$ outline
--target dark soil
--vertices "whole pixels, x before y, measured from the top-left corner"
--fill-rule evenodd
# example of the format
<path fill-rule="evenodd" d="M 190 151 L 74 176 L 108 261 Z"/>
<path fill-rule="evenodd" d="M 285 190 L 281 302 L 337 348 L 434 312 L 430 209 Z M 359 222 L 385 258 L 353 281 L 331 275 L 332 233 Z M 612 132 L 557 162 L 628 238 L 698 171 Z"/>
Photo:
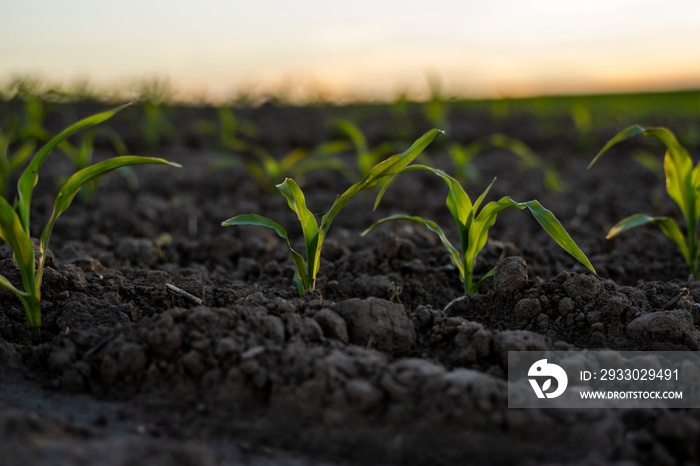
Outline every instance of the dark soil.
<path fill-rule="evenodd" d="M 608 128 L 582 142 L 569 120 L 544 121 L 532 115 L 514 115 L 500 122 L 482 113 L 453 114 L 452 135 L 442 136 L 427 151 L 431 164 L 450 170 L 445 145 L 499 132 L 524 140 L 558 169 L 569 190 L 561 195 L 544 190 L 540 170 L 519 171 L 514 156 L 494 149 L 475 161 L 482 177 L 466 189 L 474 198 L 498 175 L 487 201 L 508 195 L 519 201 L 536 198 L 555 213 L 598 270 L 595 276 L 560 249 L 526 211 L 505 211 L 499 218 L 477 266 L 477 276 L 499 264 L 496 275 L 476 296 L 462 297 L 462 286 L 436 236 L 416 224 L 392 223 L 360 238 L 359 233 L 381 216 L 402 212 L 433 219 L 453 236 L 453 222 L 444 204 L 447 189 L 441 180 L 413 171 L 392 185 L 377 212 L 372 211 L 374 192 L 355 198 L 335 220 L 323 251 L 317 289 L 300 298 L 292 279 L 294 271 L 286 246 L 273 232 L 257 227 L 220 227 L 221 221 L 241 213 L 260 213 L 289 228 L 294 244 L 303 251 L 299 227 L 281 195 L 268 195 L 241 169 L 210 170 L 220 155 L 210 143 L 185 129 L 203 109 L 180 109 L 181 140 L 164 144 L 156 153 L 185 167 L 136 166 L 139 190 L 130 189 L 126 179 L 115 173 L 104 179 L 94 200 L 77 199 L 56 225 L 42 290 L 43 344 L 32 345 L 20 302 L 9 291 L 0 290 L 0 463 L 8 465 L 149 464 L 499 464 L 696 464 L 700 457 L 700 414 L 693 410 L 508 410 L 506 379 L 508 350 L 700 350 L 699 315 L 691 303 L 700 299 L 699 283 L 689 282 L 682 256 L 657 228 L 641 228 L 607 242 L 605 232 L 618 220 L 635 212 L 678 215 L 664 191 L 664 182 L 628 157 L 625 144 L 587 172 L 586 165 L 605 140 L 623 127 Z M 329 139 L 325 123 L 343 109 L 264 107 L 244 114 L 260 127 L 259 141 L 277 155 Z M 310 210 L 323 213 L 350 183 L 338 173 L 317 172 L 307 176 L 303 184 Z M 61 155 L 45 165 L 32 207 L 35 237 L 53 207 L 53 176 L 69 170 Z M 399 138 L 384 107 L 359 110 L 371 144 Z M 0 247 L 0 273 L 18 282 L 10 247 Z M 132 148 L 142 149 L 123 119 L 114 122 Z M 684 286 L 690 289 L 689 299 L 664 307 Z M 415 117 L 413 140 L 430 127 Z M 97 158 L 113 155 L 103 148 Z"/>

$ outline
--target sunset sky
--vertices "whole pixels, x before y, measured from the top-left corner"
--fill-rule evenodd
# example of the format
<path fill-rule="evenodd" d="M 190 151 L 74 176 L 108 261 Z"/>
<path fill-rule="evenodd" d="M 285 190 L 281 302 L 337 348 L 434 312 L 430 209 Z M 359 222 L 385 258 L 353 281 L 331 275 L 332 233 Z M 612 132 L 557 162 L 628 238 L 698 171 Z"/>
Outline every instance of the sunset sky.
<path fill-rule="evenodd" d="M 429 3 L 410 0 L 356 0 L 344 3 L 318 0 L 206 0 L 194 1 L 172 0 L 0 0 L 0 81 L 27 74 L 62 84 L 86 78 L 97 86 L 127 86 L 142 79 L 165 78 L 184 95 L 222 97 L 241 92 L 266 93 L 281 89 L 301 99 L 316 93 L 333 97 L 387 98 L 402 92 L 421 99 L 428 91 L 426 76 L 438 77 L 446 93 L 480 97 L 562 93 L 648 90 L 700 87 L 700 0 L 589 0 L 582 2 L 555 0 L 435 0 Z"/>

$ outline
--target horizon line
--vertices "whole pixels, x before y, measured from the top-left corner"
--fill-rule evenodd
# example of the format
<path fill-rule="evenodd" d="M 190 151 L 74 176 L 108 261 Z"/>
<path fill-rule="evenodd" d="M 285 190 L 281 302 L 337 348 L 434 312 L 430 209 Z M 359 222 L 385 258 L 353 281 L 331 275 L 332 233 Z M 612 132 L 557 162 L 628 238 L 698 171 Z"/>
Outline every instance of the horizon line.
<path fill-rule="evenodd" d="M 5 76 L 0 76 L 0 97 L 6 99 L 20 94 L 37 95 L 44 97 L 90 99 L 109 101 L 122 100 L 155 100 L 185 104 L 223 104 L 228 102 L 245 101 L 258 104 L 270 101 L 277 101 L 298 104 L 328 103 L 335 104 L 372 103 L 387 103 L 402 101 L 421 103 L 436 99 L 447 101 L 477 101 L 522 100 L 542 98 L 603 96 L 649 94 L 667 94 L 700 91 L 700 79 L 655 80 L 626 83 L 569 84 L 565 82 L 536 85 L 503 86 L 490 92 L 463 91 L 446 89 L 428 79 L 423 89 L 401 89 L 397 84 L 392 91 L 374 91 L 366 89 L 332 89 L 312 78 L 304 81 L 296 79 L 292 83 L 289 77 L 284 77 L 275 84 L 257 87 L 244 84 L 223 88 L 202 83 L 178 84 L 180 80 L 165 76 L 139 76 L 119 80 L 120 85 L 83 77 L 59 81 L 46 79 L 39 73 L 9 73 Z M 550 90 L 544 92 L 543 86 Z"/>

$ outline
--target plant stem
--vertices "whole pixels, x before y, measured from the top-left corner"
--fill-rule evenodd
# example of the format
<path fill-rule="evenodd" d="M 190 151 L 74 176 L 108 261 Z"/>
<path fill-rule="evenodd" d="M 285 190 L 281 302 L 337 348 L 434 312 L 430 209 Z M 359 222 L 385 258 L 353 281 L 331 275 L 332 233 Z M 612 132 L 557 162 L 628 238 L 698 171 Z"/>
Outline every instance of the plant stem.
<path fill-rule="evenodd" d="M 37 345 L 41 344 L 41 327 L 32 327 L 30 329 L 32 337 L 32 344 Z"/>
<path fill-rule="evenodd" d="M 465 295 L 468 294 L 475 294 L 471 292 L 473 277 L 473 271 L 467 269 L 469 268 L 465 266 L 465 274 L 464 287 Z"/>
<path fill-rule="evenodd" d="M 27 324 L 32 334 L 32 341 L 35 345 L 41 343 L 41 318 L 40 299 L 35 295 L 21 297 L 21 300 L 24 306 Z"/>

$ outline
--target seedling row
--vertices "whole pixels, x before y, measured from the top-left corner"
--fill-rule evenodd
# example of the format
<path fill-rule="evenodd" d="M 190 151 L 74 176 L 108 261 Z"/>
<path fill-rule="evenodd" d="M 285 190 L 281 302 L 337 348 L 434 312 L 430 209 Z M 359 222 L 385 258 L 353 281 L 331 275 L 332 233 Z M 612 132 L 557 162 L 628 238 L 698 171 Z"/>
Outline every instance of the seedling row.
<path fill-rule="evenodd" d="M 465 145 L 450 140 L 441 129 L 431 129 L 411 143 L 383 143 L 374 147 L 356 123 L 346 119 L 333 120 L 332 126 L 341 137 L 310 148 L 296 149 L 280 158 L 272 155 L 252 137 L 256 130 L 253 124 L 239 122 L 231 109 L 223 107 L 218 110 L 218 121 L 214 126 L 198 121 L 201 133 L 217 134 L 221 157 L 210 169 L 222 170 L 232 166 L 244 169 L 270 197 L 280 193 L 298 219 L 304 239 L 304 251 L 298 252 L 285 226 L 260 214 L 240 214 L 222 221 L 222 226 L 251 225 L 270 229 L 286 243 L 295 269 L 294 277 L 282 277 L 295 282 L 300 296 L 314 289 L 321 270 L 321 252 L 334 220 L 357 195 L 373 188 L 377 194 L 375 209 L 395 180 L 414 176 L 407 172 L 420 171 L 437 177 L 447 185 L 446 205 L 456 225 L 457 235 L 448 234 L 424 212 L 395 213 L 357 230 L 370 241 L 372 230 L 388 222 L 405 221 L 416 223 L 437 235 L 463 285 L 464 294 L 476 294 L 484 282 L 493 276 L 494 269 L 475 277 L 475 266 L 500 212 L 512 207 L 529 212 L 553 241 L 594 274 L 594 264 L 553 213 L 535 199 L 521 200 L 516 192 L 492 201 L 488 197 L 495 178 L 474 201 L 467 193 L 479 174 L 470 162 L 488 149 L 497 148 L 511 153 L 520 165 L 512 170 L 541 170 L 545 189 L 559 196 L 567 196 L 566 182 L 560 178 L 555 168 L 524 142 L 501 133 L 487 135 Z M 59 217 L 80 193 L 87 199 L 99 195 L 98 180 L 111 171 L 142 164 L 179 165 L 161 158 L 126 155 L 127 145 L 117 132 L 102 124 L 124 110 L 125 105 L 98 113 L 72 124 L 56 135 L 45 129 L 41 100 L 27 100 L 22 116 L 0 133 L 0 187 L 4 188 L 0 202 L 0 237 L 10 246 L 21 277 L 21 284 L 0 276 L 0 286 L 12 291 L 24 307 L 28 327 L 35 342 L 41 341 L 41 285 L 51 233 Z M 641 133 L 661 141 L 666 148 L 663 167 L 668 195 L 679 206 L 684 222 L 680 225 L 673 217 L 636 214 L 622 220 L 609 231 L 608 238 L 647 223 L 656 224 L 678 247 L 692 279 L 698 278 L 698 221 L 700 217 L 700 173 L 672 131 L 666 128 L 631 126 L 613 137 L 592 160 L 591 166 L 611 147 Z M 73 164 L 75 172 L 61 179 L 40 182 L 60 182 L 51 216 L 44 226 L 37 246 L 31 236 L 31 200 L 43 162 L 54 152 L 62 152 Z M 347 181 L 347 189 L 329 201 L 321 218 L 308 208 L 303 188 L 305 175 L 324 170 L 341 173 Z M 140 126 L 146 151 L 157 150 L 160 140 L 174 130 L 160 105 L 146 101 L 144 116 Z M 92 164 L 94 144 L 99 137 L 120 156 Z M 445 169 L 436 168 L 428 154 L 434 146 L 450 156 L 451 166 Z M 432 105 L 428 117 L 444 123 L 448 120 Z M 134 171 L 122 172 L 127 179 L 135 180 Z M 10 188 L 16 179 L 16 191 Z M 459 238 L 456 246 L 450 238 Z"/>

